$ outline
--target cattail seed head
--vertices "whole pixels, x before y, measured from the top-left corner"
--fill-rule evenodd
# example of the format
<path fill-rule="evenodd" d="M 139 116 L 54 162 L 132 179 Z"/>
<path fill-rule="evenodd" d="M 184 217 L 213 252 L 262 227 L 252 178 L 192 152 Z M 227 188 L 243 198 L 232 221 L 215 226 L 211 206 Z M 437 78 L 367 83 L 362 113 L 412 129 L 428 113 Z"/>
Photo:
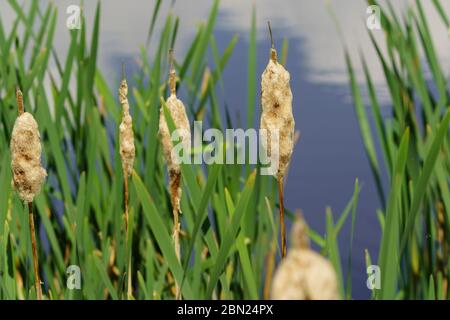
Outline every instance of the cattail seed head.
<path fill-rule="evenodd" d="M 271 151 L 273 147 L 271 143 L 277 143 L 276 139 L 271 139 L 271 132 L 278 132 L 278 138 L 279 166 L 276 174 L 278 178 L 283 178 L 291 158 L 294 144 L 294 131 L 295 123 L 292 112 L 292 94 L 290 86 L 290 74 L 277 60 L 276 50 L 271 47 L 269 63 L 262 75 L 261 84 L 261 102 L 262 108 L 260 128 L 267 130 L 267 141 L 262 141 L 263 146 L 267 151 L 268 155 L 271 156 Z"/>
<path fill-rule="evenodd" d="M 121 105 L 123 109 L 123 116 L 122 121 L 119 128 L 120 132 L 120 153 L 122 162 L 122 166 L 124 173 L 127 177 L 131 174 L 135 157 L 135 152 L 134 137 L 132 123 L 132 118 L 129 112 L 129 106 L 127 97 L 128 91 L 127 81 L 123 79 L 119 88 L 119 100 Z"/>
<path fill-rule="evenodd" d="M 175 212 L 181 212 L 180 208 L 181 190 L 181 172 L 180 161 L 174 157 L 178 156 L 174 153 L 174 147 L 171 138 L 171 134 L 166 119 L 163 106 L 162 105 L 160 111 L 159 134 L 165 159 L 168 167 L 170 192 L 172 205 Z M 165 103 L 170 114 L 178 134 L 184 147 L 184 150 L 189 150 L 191 135 L 190 125 L 183 102 L 176 97 L 176 73 L 174 67 L 173 49 L 169 51 L 170 64 L 169 83 L 170 95 Z"/>
<path fill-rule="evenodd" d="M 181 189 L 180 185 L 181 175 L 181 170 L 179 162 L 174 158 L 173 145 L 169 128 L 165 116 L 163 107 L 161 108 L 160 113 L 159 133 L 165 159 L 168 167 L 170 188 L 172 199 L 172 204 L 175 210 L 179 211 L 180 207 L 179 203 L 181 196 Z M 173 92 L 166 101 L 166 105 L 169 111 L 181 140 L 184 145 L 190 145 L 191 138 L 189 121 L 185 109 L 184 105 L 181 100 L 180 101 Z"/>
<path fill-rule="evenodd" d="M 272 292 L 272 299 L 279 300 L 335 300 L 339 299 L 336 275 L 331 263 L 316 252 L 309 250 L 296 250 L 291 249 L 286 257 L 280 264 L 274 276 Z"/>
<path fill-rule="evenodd" d="M 45 169 L 41 165 L 41 148 L 40 135 L 38 129 L 38 124 L 30 113 L 24 112 L 16 120 L 13 128 L 11 142 L 10 146 L 11 150 L 11 166 L 13 174 L 13 184 L 19 195 L 22 200 L 29 203 L 33 201 L 34 197 L 39 193 L 42 184 L 47 174 Z M 20 100 L 18 97 L 19 106 L 21 103 L 22 97 L 20 92 Z"/>
<path fill-rule="evenodd" d="M 272 285 L 272 299 L 279 300 L 335 300 L 339 299 L 337 279 L 336 273 L 331 263 L 322 256 L 309 248 L 309 239 L 307 233 L 308 228 L 304 220 L 301 216 L 294 224 L 292 232 L 292 246 L 285 259 L 282 260 L 275 274 Z"/>
<path fill-rule="evenodd" d="M 291 234 L 291 247 L 294 249 L 310 249 L 310 240 L 308 234 L 309 228 L 305 220 L 301 211 L 297 211 L 296 218 L 292 227 Z"/>

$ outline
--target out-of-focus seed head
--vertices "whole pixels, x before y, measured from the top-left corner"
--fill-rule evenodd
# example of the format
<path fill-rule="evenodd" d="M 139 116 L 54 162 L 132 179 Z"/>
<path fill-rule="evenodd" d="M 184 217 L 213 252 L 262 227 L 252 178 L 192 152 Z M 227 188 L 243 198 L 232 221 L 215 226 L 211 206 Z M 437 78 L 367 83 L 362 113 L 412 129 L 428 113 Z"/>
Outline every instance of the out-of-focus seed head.
<path fill-rule="evenodd" d="M 335 300 L 339 299 L 336 273 L 333 267 L 329 261 L 317 253 L 311 250 L 297 249 L 291 249 L 285 259 L 282 260 L 274 276 L 272 287 L 272 299 L 277 300 Z"/>
<path fill-rule="evenodd" d="M 291 231 L 291 247 L 294 249 L 309 249 L 310 247 L 310 240 L 308 234 L 309 229 L 307 224 L 301 212 L 297 212 L 297 215 Z"/>
<path fill-rule="evenodd" d="M 16 120 L 13 128 L 11 142 L 10 146 L 11 150 L 11 166 L 13 174 L 13 184 L 21 199 L 25 202 L 32 202 L 34 198 L 39 192 L 47 174 L 45 169 L 41 165 L 41 147 L 40 136 L 37 123 L 30 113 L 24 112 Z"/>
<path fill-rule="evenodd" d="M 334 300 L 339 299 L 337 276 L 333 266 L 327 259 L 310 249 L 308 233 L 308 227 L 302 215 L 300 214 L 295 222 L 291 232 L 291 247 L 286 257 L 282 260 L 275 273 L 272 285 L 272 299 L 279 300 Z"/>

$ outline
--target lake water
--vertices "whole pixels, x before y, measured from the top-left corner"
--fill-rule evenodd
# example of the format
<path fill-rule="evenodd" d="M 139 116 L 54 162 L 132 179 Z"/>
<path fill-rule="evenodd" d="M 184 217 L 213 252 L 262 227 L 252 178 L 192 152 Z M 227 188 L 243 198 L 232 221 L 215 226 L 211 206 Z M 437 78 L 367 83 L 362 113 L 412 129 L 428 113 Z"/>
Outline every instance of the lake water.
<path fill-rule="evenodd" d="M 364 249 L 368 248 L 375 262 L 380 240 L 380 230 L 375 210 L 380 206 L 368 162 L 364 150 L 349 91 L 342 44 L 326 6 L 330 1 L 341 25 L 346 42 L 356 62 L 358 49 L 362 50 L 367 58 L 378 93 L 385 107 L 382 114 L 389 115 L 389 103 L 382 72 L 369 41 L 366 26 L 366 2 L 358 0 L 323 1 L 313 0 L 254 1 L 240 0 L 223 0 L 214 33 L 222 50 L 235 33 L 240 38 L 224 74 L 224 90 L 220 103 L 227 103 L 234 112 L 246 107 L 246 67 L 252 6 L 256 7 L 257 16 L 258 54 L 257 70 L 259 75 L 265 67 L 268 57 L 269 42 L 266 22 L 271 21 L 276 43 L 280 48 L 284 37 L 289 41 L 289 52 L 286 67 L 291 72 L 296 127 L 302 134 L 295 150 L 286 186 L 286 205 L 292 209 L 301 208 L 308 223 L 315 230 L 323 235 L 325 223 L 325 207 L 330 205 L 336 218 L 341 213 L 352 194 L 356 177 L 362 187 L 359 200 L 353 250 L 353 297 L 358 298 L 369 298 L 369 292 L 366 285 Z M 140 48 L 145 42 L 155 0 L 135 0 L 131 1 L 102 1 L 101 34 L 99 52 L 99 66 L 109 79 L 118 79 L 120 60 L 132 65 L 139 56 Z M 169 9 L 170 1 L 162 1 L 161 18 L 170 10 L 180 17 L 179 33 L 174 55 L 182 59 L 195 34 L 196 28 L 208 15 L 212 1 L 208 0 L 176 1 L 173 8 Z M 435 38 L 435 44 L 445 70 L 450 70 L 450 43 L 447 33 L 429 1 L 422 1 L 429 18 L 430 27 Z M 64 53 L 70 43 L 65 25 L 67 6 L 78 2 L 63 0 L 56 2 L 60 9 L 55 44 L 58 52 Z M 345 269 L 349 248 L 349 224 L 338 239 Z M 96 1 L 85 1 L 85 14 L 91 31 Z M 8 6 L 5 1 L 1 6 L 2 23 L 8 27 Z M 398 10 L 404 10 L 405 6 L 413 1 L 399 0 L 391 1 Z M 356 63 L 357 78 L 362 80 L 360 64 Z M 381 31 L 375 31 L 375 38 L 382 41 L 383 35 Z M 442 1 L 447 12 L 450 12 L 450 2 Z M 162 26 L 158 23 L 155 32 L 156 36 Z"/>

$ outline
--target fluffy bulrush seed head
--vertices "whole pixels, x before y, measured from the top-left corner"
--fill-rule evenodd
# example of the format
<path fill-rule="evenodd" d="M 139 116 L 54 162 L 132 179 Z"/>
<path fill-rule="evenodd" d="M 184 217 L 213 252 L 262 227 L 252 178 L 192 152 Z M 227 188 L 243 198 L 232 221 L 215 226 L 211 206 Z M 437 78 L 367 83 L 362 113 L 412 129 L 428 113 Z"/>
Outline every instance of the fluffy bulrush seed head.
<path fill-rule="evenodd" d="M 179 162 L 173 157 L 177 156 L 173 152 L 173 144 L 171 140 L 171 136 L 164 112 L 163 108 L 161 108 L 160 115 L 159 132 L 164 155 L 168 168 L 170 191 L 172 199 L 171 199 L 174 210 L 180 211 L 181 185 L 180 187 L 181 179 L 181 170 Z M 182 101 L 178 99 L 173 92 L 166 101 L 166 105 L 170 113 L 176 128 L 180 134 L 180 137 L 183 144 L 190 144 L 191 139 L 190 132 L 190 125 Z"/>
<path fill-rule="evenodd" d="M 170 131 L 166 119 L 163 106 L 161 106 L 160 112 L 159 133 L 163 151 L 164 157 L 168 167 L 170 193 L 173 209 L 180 212 L 181 184 L 181 170 L 179 162 L 175 158 L 177 155 L 173 152 L 174 148 L 171 138 Z M 165 103 L 181 140 L 181 143 L 186 146 L 190 146 L 191 138 L 191 133 L 190 126 L 183 102 L 177 98 L 176 94 L 175 79 L 176 75 L 172 65 L 169 78 L 170 94 Z M 183 149 L 189 151 L 189 147 Z"/>
<path fill-rule="evenodd" d="M 11 164 L 13 175 L 13 184 L 23 202 L 31 203 L 40 190 L 43 182 L 47 174 L 45 169 L 41 165 L 41 147 L 40 136 L 37 123 L 30 113 L 26 112 L 19 115 L 14 124 L 10 146 L 11 150 Z M 21 100 L 21 92 L 20 97 Z"/>
<path fill-rule="evenodd" d="M 132 173 L 133 165 L 135 157 L 135 152 L 134 137 L 132 123 L 132 118 L 129 112 L 129 105 L 127 97 L 128 91 L 128 85 L 124 77 L 119 88 L 119 100 L 123 110 L 123 114 L 122 121 L 119 128 L 120 132 L 120 152 L 124 174 L 128 177 Z"/>
<path fill-rule="evenodd" d="M 272 285 L 272 299 L 279 300 L 335 300 L 339 299 L 337 279 L 336 273 L 331 263 L 321 255 L 310 249 L 309 245 L 308 228 L 302 216 L 295 221 L 292 231 L 291 238 L 292 245 L 285 259 L 282 260 L 275 274 Z"/>
<path fill-rule="evenodd" d="M 261 100 L 262 110 L 260 128 L 267 130 L 267 141 L 262 141 L 263 146 L 267 151 L 269 158 L 271 155 L 272 147 L 271 143 L 277 143 L 275 139 L 271 139 L 273 131 L 278 132 L 278 138 L 279 166 L 276 174 L 278 178 L 283 178 L 291 158 L 294 144 L 294 131 L 295 123 L 292 112 L 292 94 L 290 86 L 290 73 L 278 62 L 276 50 L 272 47 L 270 53 L 270 58 L 267 66 L 262 75 L 261 84 Z"/>
<path fill-rule="evenodd" d="M 178 139 L 178 143 L 181 143 L 183 152 L 190 150 L 191 136 L 190 126 L 184 105 L 176 96 L 176 75 L 173 63 L 173 51 L 170 49 L 170 68 L 169 81 L 170 95 L 160 109 L 159 134 L 163 150 L 164 157 L 168 167 L 169 185 L 174 220 L 173 235 L 173 240 L 176 256 L 180 262 L 180 224 L 179 215 L 181 212 L 180 207 L 181 191 L 181 170 L 179 158 L 171 139 L 172 135 L 166 118 L 165 105 L 174 125 Z M 181 299 L 180 285 L 176 281 L 175 290 L 176 299 Z"/>

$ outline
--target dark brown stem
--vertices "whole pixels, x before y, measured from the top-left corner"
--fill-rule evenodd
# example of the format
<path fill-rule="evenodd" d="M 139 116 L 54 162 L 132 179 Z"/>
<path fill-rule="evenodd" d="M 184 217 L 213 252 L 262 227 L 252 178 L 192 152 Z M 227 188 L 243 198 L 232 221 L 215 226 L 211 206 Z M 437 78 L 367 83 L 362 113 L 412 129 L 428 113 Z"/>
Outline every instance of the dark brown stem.
<path fill-rule="evenodd" d="M 170 74 L 169 72 L 169 83 L 170 93 L 172 94 L 176 94 L 176 74 L 174 66 L 174 56 L 173 49 L 170 49 L 169 52 Z"/>
<path fill-rule="evenodd" d="M 181 212 L 180 207 L 180 197 L 179 190 L 181 182 L 181 172 L 174 170 L 169 170 L 169 182 L 171 199 L 173 218 L 173 232 L 172 237 L 175 251 L 177 259 L 181 262 L 180 227 L 180 222 L 179 217 Z M 181 292 L 179 284 L 175 279 L 176 299 L 181 300 Z"/>
<path fill-rule="evenodd" d="M 29 222 L 31 237 L 32 246 L 33 262 L 34 270 L 35 282 L 37 297 L 38 300 L 42 300 L 42 294 L 41 283 L 39 273 L 39 266 L 38 261 L 37 248 L 35 232 L 34 219 L 33 210 L 33 206 L 32 202 L 28 202 L 29 216 Z"/>
<path fill-rule="evenodd" d="M 284 194 L 283 183 L 283 179 L 284 178 L 280 177 L 276 180 L 278 180 L 279 194 L 279 200 L 280 216 L 281 236 L 281 238 L 282 258 L 285 258 L 286 254 L 286 234 L 284 216 Z"/>
<path fill-rule="evenodd" d="M 16 98 L 18 109 L 19 116 L 23 114 L 24 113 L 23 96 L 23 95 L 20 89 L 17 86 L 16 91 Z"/>

